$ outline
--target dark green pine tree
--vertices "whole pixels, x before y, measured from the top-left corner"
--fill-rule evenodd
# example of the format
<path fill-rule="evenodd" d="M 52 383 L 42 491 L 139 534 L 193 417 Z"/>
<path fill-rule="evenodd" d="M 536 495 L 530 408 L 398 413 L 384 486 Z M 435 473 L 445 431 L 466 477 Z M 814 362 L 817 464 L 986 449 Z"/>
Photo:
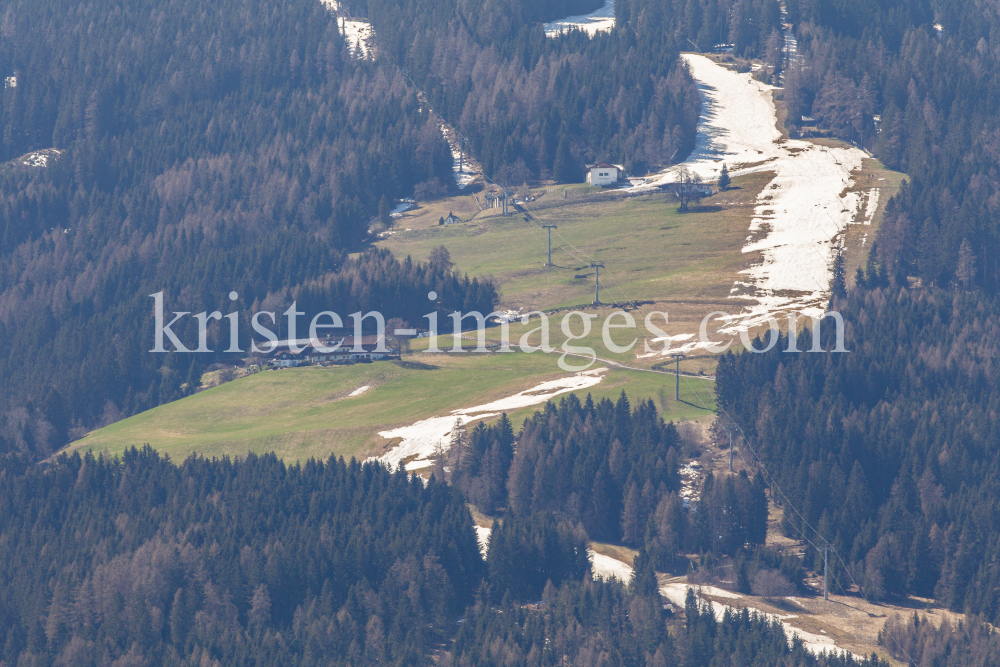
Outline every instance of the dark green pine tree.
<path fill-rule="evenodd" d="M 392 206 L 385 194 L 383 194 L 378 204 L 378 214 L 380 223 L 387 229 L 391 228 L 393 225 L 393 220 L 391 216 Z"/>
<path fill-rule="evenodd" d="M 616 494 L 615 483 L 606 463 L 603 463 L 595 477 L 592 498 L 592 517 L 589 524 L 592 528 L 588 529 L 594 539 L 614 541 L 620 537 L 620 527 L 621 505 L 618 494 Z"/>
<path fill-rule="evenodd" d="M 723 164 L 718 181 L 718 185 L 721 190 L 727 190 L 731 183 L 731 179 L 726 165 Z"/>
<path fill-rule="evenodd" d="M 572 154 L 568 140 L 564 134 L 560 136 L 557 147 L 556 154 L 553 166 L 553 173 L 554 177 L 558 182 L 565 183 L 577 183 L 581 181 L 581 171 L 580 166 L 575 160 Z"/>
<path fill-rule="evenodd" d="M 833 275 L 831 285 L 831 291 L 834 297 L 840 298 L 846 296 L 846 274 L 843 255 L 842 252 L 838 252 L 833 265 Z"/>
<path fill-rule="evenodd" d="M 629 584 L 629 593 L 636 596 L 655 597 L 659 595 L 659 587 L 656 577 L 653 560 L 643 547 L 634 559 L 633 564 L 634 569 Z"/>

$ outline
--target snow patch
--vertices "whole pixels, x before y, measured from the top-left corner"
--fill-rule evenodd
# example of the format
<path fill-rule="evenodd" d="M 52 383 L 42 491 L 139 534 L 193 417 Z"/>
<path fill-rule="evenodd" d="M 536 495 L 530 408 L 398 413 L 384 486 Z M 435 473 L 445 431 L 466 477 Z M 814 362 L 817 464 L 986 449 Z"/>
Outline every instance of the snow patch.
<path fill-rule="evenodd" d="M 364 58 L 369 56 L 371 52 L 371 46 L 374 40 L 374 30 L 371 24 L 363 21 L 341 18 L 340 23 L 340 30 L 346 41 L 352 48 L 355 55 L 360 58 Z"/>
<path fill-rule="evenodd" d="M 457 132 L 447 124 L 441 123 L 441 132 L 449 144 L 453 160 L 453 175 L 460 190 L 464 189 L 473 182 L 476 176 L 481 173 L 481 169 L 468 153 L 463 151 Z"/>
<path fill-rule="evenodd" d="M 369 22 L 348 17 L 337 0 L 318 0 L 329 10 L 339 15 L 338 22 L 338 27 L 354 54 L 359 58 L 366 58 L 371 54 L 375 36 L 373 27 Z"/>
<path fill-rule="evenodd" d="M 867 153 L 857 148 L 830 148 L 800 140 L 784 140 L 778 131 L 771 86 L 721 66 L 703 55 L 683 54 L 685 60 L 701 92 L 703 104 L 695 148 L 689 159 L 634 187 L 632 191 L 645 192 L 676 181 L 681 166 L 708 182 L 717 180 L 724 163 L 732 176 L 773 171 L 774 177 L 759 195 L 743 253 L 758 255 L 762 261 L 741 272 L 744 277 L 737 282 L 730 298 L 748 303 L 719 332 L 733 335 L 792 311 L 815 317 L 825 312 L 839 235 L 853 221 L 862 201 L 858 192 L 846 192 L 854 183 L 850 173 L 860 168 Z M 704 343 L 692 341 L 669 352 L 684 352 L 709 346 Z M 872 215 L 878 200 L 869 207 Z"/>
<path fill-rule="evenodd" d="M 880 196 L 880 188 L 874 188 L 870 191 L 865 212 L 864 225 L 870 225 L 872 222 L 877 209 Z"/>
<path fill-rule="evenodd" d="M 54 149 L 46 149 L 30 153 L 21 158 L 21 163 L 26 166 L 35 167 L 47 167 L 49 159 L 60 155 L 61 151 Z"/>
<path fill-rule="evenodd" d="M 519 322 L 522 316 L 520 307 L 516 310 L 510 309 L 500 312 L 498 319 L 500 324 Z"/>
<path fill-rule="evenodd" d="M 390 217 L 395 218 L 399 218 L 405 212 L 415 208 L 416 204 L 414 200 L 403 200 L 396 205 L 390 213 Z"/>
<path fill-rule="evenodd" d="M 731 599 L 744 599 L 744 596 L 713 587 L 699 587 L 684 583 L 668 583 L 660 588 L 660 593 L 671 601 L 675 605 L 684 609 L 688 587 L 693 589 L 698 597 L 710 603 L 717 618 L 721 619 L 728 606 L 702 596 L 709 595 Z M 857 658 L 861 657 L 837 646 L 832 638 L 820 634 L 816 634 L 804 631 L 788 623 L 789 619 L 797 618 L 797 615 L 782 615 L 768 614 L 755 610 L 773 621 L 777 620 L 784 628 L 790 645 L 793 635 L 798 635 L 807 649 L 817 654 L 825 651 L 829 653 L 846 653 Z"/>
<path fill-rule="evenodd" d="M 615 24 L 614 7 L 614 0 L 607 0 L 604 6 L 595 11 L 585 15 L 571 16 L 544 24 L 545 34 L 549 37 L 557 37 L 562 33 L 574 28 L 582 30 L 592 37 L 599 32 L 608 32 L 612 30 Z"/>
<path fill-rule="evenodd" d="M 498 412 L 511 411 L 545 402 L 560 394 L 596 386 L 603 378 L 603 373 L 608 369 L 600 368 L 578 373 L 574 375 L 541 383 L 534 388 L 520 392 L 512 396 L 476 407 L 457 410 L 452 414 L 470 415 L 480 412 Z"/>
<path fill-rule="evenodd" d="M 353 391 L 349 394 L 349 397 L 355 397 L 360 395 L 368 391 L 371 387 L 367 385 L 358 388 Z"/>
<path fill-rule="evenodd" d="M 591 561 L 593 576 L 596 579 L 617 579 L 627 585 L 632 576 L 633 568 L 623 562 L 588 549 L 588 555 Z"/>
<path fill-rule="evenodd" d="M 380 436 L 387 439 L 402 439 L 401 443 L 382 456 L 374 458 L 393 470 L 404 460 L 413 459 L 405 465 L 407 471 L 430 467 L 434 462 L 430 459 L 439 445 L 446 450 L 450 446 L 449 436 L 457 421 L 464 425 L 471 422 L 496 416 L 501 413 L 543 403 L 558 395 L 595 386 L 602 381 L 606 367 L 586 371 L 554 380 L 543 382 L 532 388 L 480 406 L 453 410 L 449 416 L 433 417 L 418 421 L 411 425 L 381 432 Z"/>
<path fill-rule="evenodd" d="M 475 529 L 480 550 L 482 557 L 485 559 L 487 555 L 489 541 L 491 533 L 491 528 L 476 525 Z"/>

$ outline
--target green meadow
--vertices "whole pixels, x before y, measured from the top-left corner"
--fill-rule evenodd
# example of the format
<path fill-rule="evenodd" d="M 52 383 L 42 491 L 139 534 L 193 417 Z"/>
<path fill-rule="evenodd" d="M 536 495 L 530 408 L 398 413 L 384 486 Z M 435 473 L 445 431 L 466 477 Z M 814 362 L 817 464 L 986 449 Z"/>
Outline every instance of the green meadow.
<path fill-rule="evenodd" d="M 311 367 L 260 372 L 158 407 L 89 434 L 71 448 L 118 454 L 128 447 L 148 444 L 177 461 L 194 453 L 216 456 L 272 451 L 287 461 L 326 458 L 331 454 L 361 458 L 381 454 L 393 443 L 378 436 L 378 432 L 406 425 L 427 417 L 448 415 L 452 410 L 481 405 L 531 388 L 542 382 L 567 375 L 557 365 L 557 355 L 539 353 L 441 354 L 412 354 L 400 361 L 325 368 Z M 667 419 L 687 420 L 706 416 L 714 407 L 714 388 L 709 380 L 682 377 L 680 402 L 674 400 L 674 376 L 610 367 L 599 385 L 576 393 L 582 400 L 589 392 L 596 398 L 617 398 L 623 390 L 632 402 L 649 398 L 657 403 Z M 510 415 L 517 425 L 540 406 L 513 411 Z M 349 395 L 364 385 L 371 388 L 357 396 Z"/>
<path fill-rule="evenodd" d="M 736 180 L 734 188 L 706 199 L 687 213 L 677 213 L 677 203 L 662 194 L 622 197 L 579 186 L 568 188 L 566 199 L 562 199 L 563 185 L 537 191 L 539 199 L 527 205 L 536 222 L 526 221 L 520 213 L 504 218 L 491 211 L 469 212 L 470 221 L 450 226 L 437 226 L 440 204 L 408 213 L 397 223 L 398 232 L 379 243 L 399 255 L 425 260 L 435 246 L 445 245 L 458 271 L 475 276 L 491 276 L 502 285 L 504 306 L 540 309 L 587 305 L 593 301 L 595 276 L 590 261 L 601 261 L 602 302 L 639 300 L 725 303 L 737 273 L 752 260 L 741 252 L 756 196 L 769 179 L 769 174 L 755 174 Z M 552 238 L 552 267 L 546 267 L 547 235 L 540 225 L 557 225 Z"/>
<path fill-rule="evenodd" d="M 444 244 L 458 272 L 495 279 L 501 290 L 501 307 L 548 311 L 551 346 L 557 353 L 426 353 L 428 339 L 416 339 L 403 361 L 330 368 L 311 367 L 264 372 L 215 387 L 100 429 L 73 444 L 72 448 L 116 453 L 146 443 L 178 460 L 195 453 L 214 456 L 273 451 L 288 461 L 333 455 L 363 458 L 385 452 L 394 444 L 377 433 L 503 398 L 568 374 L 556 364 L 568 337 L 560 326 L 567 311 L 578 308 L 597 315 L 588 334 L 571 344 L 594 349 L 599 360 L 592 366 L 609 368 L 600 384 L 576 394 L 615 398 L 624 390 L 631 401 L 653 398 L 667 419 L 681 421 L 701 418 L 715 410 L 713 376 L 717 359 L 708 354 L 693 355 L 681 362 L 680 402 L 674 399 L 673 365 L 660 355 L 648 355 L 646 345 L 659 350 L 663 344 L 650 341 L 659 334 L 644 327 L 645 316 L 653 311 L 669 314 L 667 324 L 658 313 L 652 322 L 669 335 L 694 332 L 707 312 L 741 307 L 729 294 L 739 272 L 760 259 L 742 252 L 757 196 L 771 176 L 765 172 L 735 179 L 732 188 L 705 199 L 688 213 L 678 213 L 676 203 L 661 194 L 623 198 L 583 186 L 554 186 L 533 191 L 538 199 L 529 205 L 534 221 L 517 214 L 505 218 L 479 209 L 470 195 L 423 204 L 397 221 L 395 233 L 378 243 L 398 254 L 424 261 L 433 249 Z M 602 302 L 646 301 L 634 311 L 635 329 L 612 329 L 611 337 L 618 346 L 635 345 L 626 351 L 611 351 L 602 342 L 602 324 L 615 308 L 592 306 L 595 275 L 591 260 L 605 262 L 601 274 Z M 528 325 L 511 324 L 509 341 L 515 349 L 523 334 L 539 326 L 536 315 Z M 540 225 L 554 224 L 552 267 L 546 267 L 546 236 Z M 440 227 L 437 220 L 452 211 L 468 222 Z M 511 416 L 518 424 L 539 406 L 516 410 Z M 570 328 L 572 336 L 581 336 L 582 320 L 574 315 Z M 438 340 L 440 350 L 451 350 L 454 340 L 449 335 Z M 496 326 L 486 332 L 494 347 L 502 332 Z M 474 333 L 460 342 L 466 350 L 476 346 Z M 577 356 L 566 360 L 577 368 L 586 363 Z M 356 396 L 349 395 L 364 385 L 372 388 Z M 542 343 L 537 333 L 529 340 L 534 346 Z M 881 166 L 865 165 L 876 175 Z"/>

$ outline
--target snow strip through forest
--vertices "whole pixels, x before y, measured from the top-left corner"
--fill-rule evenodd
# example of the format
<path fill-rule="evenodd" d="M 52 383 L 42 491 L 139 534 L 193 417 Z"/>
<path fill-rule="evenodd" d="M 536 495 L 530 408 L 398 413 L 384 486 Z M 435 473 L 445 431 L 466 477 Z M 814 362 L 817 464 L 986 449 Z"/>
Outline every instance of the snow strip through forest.
<path fill-rule="evenodd" d="M 747 601 L 743 595 L 712 586 L 699 586 L 686 583 L 668 583 L 660 587 L 660 593 L 679 609 L 684 609 L 688 587 L 694 589 L 699 598 L 710 603 L 717 619 L 721 619 L 728 605 L 706 599 L 705 595 L 726 599 Z M 797 618 L 796 614 L 777 615 L 765 613 L 755 609 L 751 605 L 750 609 L 764 615 L 770 620 L 780 622 L 784 629 L 790 644 L 794 634 L 798 635 L 807 649 L 818 654 L 824 651 L 831 653 L 845 652 L 860 657 L 836 646 L 832 638 L 824 635 L 807 632 L 790 624 L 787 619 Z M 627 585 L 631 579 L 633 567 L 619 560 L 588 549 L 588 555 L 591 561 L 593 578 L 609 580 L 615 578 Z M 477 525 L 475 528 L 482 556 L 486 556 L 491 529 Z"/>
<path fill-rule="evenodd" d="M 843 648 L 838 648 L 832 638 L 821 634 L 816 634 L 804 631 L 790 624 L 787 619 L 796 618 L 796 614 L 779 615 L 763 613 L 751 607 L 751 611 L 756 611 L 762 614 L 772 621 L 776 620 L 782 624 L 790 643 L 793 635 L 798 635 L 807 649 L 817 654 L 825 651 L 829 653 L 846 653 L 860 657 Z M 696 593 L 706 594 L 729 599 L 744 599 L 744 596 L 717 588 L 708 586 L 697 587 L 686 583 L 668 583 L 660 588 L 661 595 L 665 596 L 677 607 L 684 609 L 688 587 L 694 589 Z M 721 619 L 728 605 L 722 604 L 699 595 L 701 599 L 709 601 L 717 619 Z"/>
<path fill-rule="evenodd" d="M 394 470 L 402 461 L 412 459 L 405 466 L 408 471 L 432 466 L 435 449 L 440 445 L 446 451 L 450 444 L 450 435 L 457 421 L 463 424 L 496 416 L 502 413 L 543 403 L 560 394 L 592 387 L 601 382 L 606 368 L 599 368 L 544 382 L 528 390 L 479 406 L 454 410 L 447 416 L 433 417 L 416 422 L 411 425 L 380 432 L 380 436 L 387 439 L 401 438 L 402 442 L 382 456 L 375 458 Z"/>
<path fill-rule="evenodd" d="M 615 24 L 614 9 L 614 0 L 606 0 L 605 5 L 590 14 L 568 17 L 544 24 L 544 29 L 547 36 L 554 37 L 565 31 L 576 28 L 588 33 L 592 37 L 598 32 L 606 32 L 611 31 Z"/>
<path fill-rule="evenodd" d="M 340 3 L 336 0 L 320 0 L 320 2 L 330 10 L 338 14 L 338 27 L 352 51 L 359 59 L 369 56 L 370 44 L 374 37 L 374 30 L 372 25 L 366 21 L 349 18 L 342 13 Z"/>
<path fill-rule="evenodd" d="M 491 533 L 491 528 L 476 525 L 475 528 L 478 542 L 481 553 L 484 559 L 487 556 L 489 540 Z"/>
<path fill-rule="evenodd" d="M 776 111 L 769 86 L 752 78 L 749 73 L 738 73 L 698 54 L 682 55 L 701 91 L 703 107 L 694 150 L 689 159 L 632 189 L 640 193 L 676 181 L 681 167 L 685 167 L 707 182 L 716 181 L 724 163 L 732 176 L 757 172 L 774 172 L 774 177 L 758 197 L 743 253 L 760 254 L 762 261 L 741 272 L 746 278 L 735 282 L 730 298 L 747 303 L 722 331 L 730 334 L 765 323 L 768 316 L 797 311 L 812 316 L 823 314 L 828 297 L 839 234 L 862 212 L 863 199 L 857 192 L 844 192 L 853 185 L 852 171 L 860 168 L 867 153 L 854 147 L 832 148 L 800 140 L 783 139 L 776 126 Z M 669 351 L 690 351 L 706 345 L 693 339 Z M 867 222 L 875 212 L 871 204 L 863 214 Z"/>

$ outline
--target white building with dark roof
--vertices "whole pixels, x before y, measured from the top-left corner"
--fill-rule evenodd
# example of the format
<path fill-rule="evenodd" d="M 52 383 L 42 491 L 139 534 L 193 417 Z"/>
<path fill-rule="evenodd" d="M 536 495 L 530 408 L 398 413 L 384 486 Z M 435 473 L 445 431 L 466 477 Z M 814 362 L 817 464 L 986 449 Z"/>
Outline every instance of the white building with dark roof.
<path fill-rule="evenodd" d="M 614 185 L 618 183 L 620 176 L 624 176 L 624 169 L 619 165 L 603 163 L 588 166 L 587 183 L 592 186 L 599 186 Z"/>

